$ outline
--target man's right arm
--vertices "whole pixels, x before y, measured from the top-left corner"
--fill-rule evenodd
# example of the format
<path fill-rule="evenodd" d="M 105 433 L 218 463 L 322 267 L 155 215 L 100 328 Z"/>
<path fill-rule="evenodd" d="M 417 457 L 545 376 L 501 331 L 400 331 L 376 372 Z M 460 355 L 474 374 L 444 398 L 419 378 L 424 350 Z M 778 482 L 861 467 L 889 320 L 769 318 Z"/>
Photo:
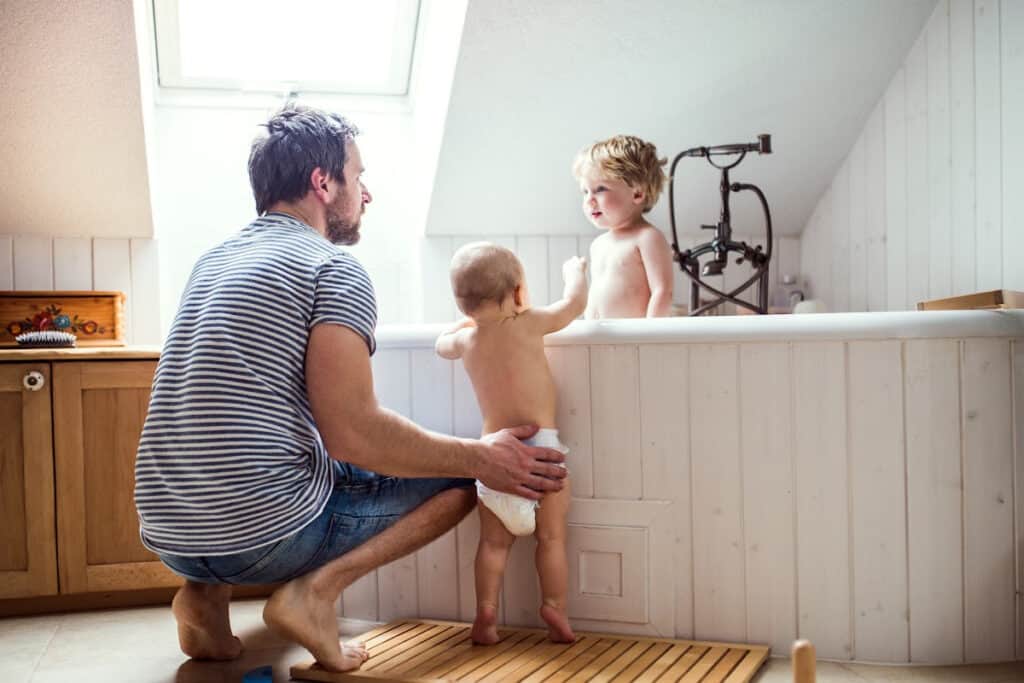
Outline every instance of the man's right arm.
<path fill-rule="evenodd" d="M 543 492 L 559 490 L 565 470 L 554 463 L 563 462 L 564 456 L 557 451 L 526 446 L 518 440 L 532 435 L 535 429 L 504 430 L 484 441 L 451 437 L 427 431 L 401 416 L 379 405 L 374 392 L 369 350 L 363 338 L 351 328 L 333 324 L 318 324 L 310 332 L 306 358 L 306 384 L 313 415 L 328 452 L 332 457 L 381 474 L 406 477 L 470 477 L 483 481 L 488 487 L 535 499 Z"/>

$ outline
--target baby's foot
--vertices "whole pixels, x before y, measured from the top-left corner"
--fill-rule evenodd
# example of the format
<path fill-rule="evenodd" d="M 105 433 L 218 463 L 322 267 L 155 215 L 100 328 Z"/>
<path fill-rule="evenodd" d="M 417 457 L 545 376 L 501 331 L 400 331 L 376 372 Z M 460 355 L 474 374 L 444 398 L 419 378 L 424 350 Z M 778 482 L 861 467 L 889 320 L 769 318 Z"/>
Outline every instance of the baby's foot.
<path fill-rule="evenodd" d="M 497 614 L 496 608 L 489 606 L 478 606 L 476 619 L 471 630 L 471 639 L 475 644 L 486 645 L 491 645 L 497 643 L 500 639 L 496 628 Z"/>
<path fill-rule="evenodd" d="M 548 626 L 548 637 L 553 641 L 559 643 L 572 643 L 576 639 L 568 620 L 567 616 L 561 611 L 552 605 L 544 604 L 540 609 L 540 616 Z"/>

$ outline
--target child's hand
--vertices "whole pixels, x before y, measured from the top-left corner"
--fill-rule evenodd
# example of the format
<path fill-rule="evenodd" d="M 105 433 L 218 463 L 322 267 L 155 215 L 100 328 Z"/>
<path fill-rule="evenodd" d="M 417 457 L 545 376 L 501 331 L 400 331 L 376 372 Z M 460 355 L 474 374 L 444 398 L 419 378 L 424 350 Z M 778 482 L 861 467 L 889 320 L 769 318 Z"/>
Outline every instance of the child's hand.
<path fill-rule="evenodd" d="M 586 273 L 586 257 L 573 256 L 564 262 L 562 270 L 563 274 L 563 279 L 566 283 L 570 281 L 575 277 L 582 276 Z"/>

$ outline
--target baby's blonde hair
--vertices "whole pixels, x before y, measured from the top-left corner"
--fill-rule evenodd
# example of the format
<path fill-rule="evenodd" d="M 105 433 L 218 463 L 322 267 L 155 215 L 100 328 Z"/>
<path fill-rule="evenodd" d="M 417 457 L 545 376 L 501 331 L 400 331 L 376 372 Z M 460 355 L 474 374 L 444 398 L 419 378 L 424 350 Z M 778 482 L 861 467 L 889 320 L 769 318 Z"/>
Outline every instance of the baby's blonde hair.
<path fill-rule="evenodd" d="M 450 270 L 450 278 L 453 291 L 459 309 L 467 315 L 471 315 L 487 301 L 493 301 L 499 304 L 520 285 L 523 279 L 523 269 L 515 254 L 507 248 L 487 242 L 474 242 L 463 246 L 456 251 L 451 261 Z"/>
<path fill-rule="evenodd" d="M 662 168 L 667 162 L 667 158 L 659 158 L 655 145 L 634 136 L 618 135 L 609 139 L 591 144 L 580 151 L 573 162 L 573 173 L 578 181 L 587 166 L 594 166 L 609 176 L 623 180 L 631 187 L 640 189 L 644 194 L 643 213 L 649 212 L 657 202 L 664 185 L 666 177 Z"/>

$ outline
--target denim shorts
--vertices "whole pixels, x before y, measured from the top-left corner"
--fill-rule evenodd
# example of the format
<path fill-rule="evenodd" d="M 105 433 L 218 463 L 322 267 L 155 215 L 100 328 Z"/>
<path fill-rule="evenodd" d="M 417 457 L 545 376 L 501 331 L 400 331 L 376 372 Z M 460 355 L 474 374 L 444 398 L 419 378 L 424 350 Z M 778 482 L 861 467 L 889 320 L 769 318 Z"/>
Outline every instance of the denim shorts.
<path fill-rule="evenodd" d="M 260 585 L 288 581 L 307 573 L 348 552 L 387 528 L 425 501 L 448 489 L 474 486 L 473 479 L 433 478 L 400 478 L 376 474 L 339 461 L 334 461 L 335 473 L 334 489 L 322 513 L 306 527 L 282 540 L 234 555 L 193 557 L 160 554 L 161 561 L 175 573 L 186 579 L 203 583 L 247 585 Z"/>

